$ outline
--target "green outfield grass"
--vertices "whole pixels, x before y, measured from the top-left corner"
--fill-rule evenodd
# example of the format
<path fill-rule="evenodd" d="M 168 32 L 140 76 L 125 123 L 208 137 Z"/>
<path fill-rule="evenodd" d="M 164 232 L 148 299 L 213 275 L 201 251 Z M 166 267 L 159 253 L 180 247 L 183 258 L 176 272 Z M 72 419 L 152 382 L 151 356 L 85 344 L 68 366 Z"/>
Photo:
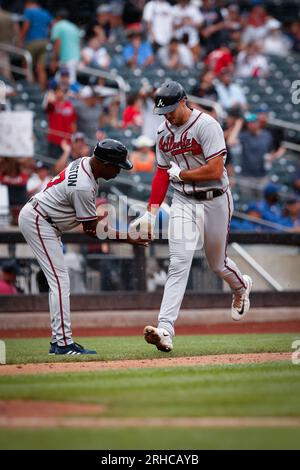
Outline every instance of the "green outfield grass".
<path fill-rule="evenodd" d="M 286 352 L 291 351 L 291 344 L 300 335 L 294 334 L 257 334 L 223 335 L 183 336 L 176 336 L 174 342 L 174 352 L 166 354 L 159 352 L 156 348 L 146 343 L 142 336 L 138 337 L 115 337 L 79 338 L 78 341 L 88 348 L 97 349 L 98 355 L 84 356 L 73 358 L 61 356 L 55 357 L 48 355 L 49 343 L 46 339 L 5 339 L 7 351 L 7 363 L 12 364 L 47 362 L 111 360 L 138 359 L 165 357 L 171 357 L 194 356 L 214 354 L 237 353 L 274 352 Z"/>
<path fill-rule="evenodd" d="M 0 399 L 44 400 L 100 404 L 105 406 L 105 412 L 98 416 L 126 418 L 124 417 L 186 417 L 300 417 L 300 367 L 287 361 L 259 364 L 251 364 L 134 369 L 104 370 L 97 372 L 56 373 L 27 376 L 0 376 Z M 300 449 L 300 428 L 199 429 L 183 428 L 94 429 L 0 430 L 0 449 L 205 449 Z M 291 351 L 291 344 L 297 336 L 292 334 L 272 335 L 257 335 L 177 336 L 175 351 L 167 357 L 178 356 L 231 353 Z M 119 338 L 85 338 L 81 341 L 88 347 L 95 347 L 99 353 L 93 360 L 103 360 L 166 357 L 137 337 Z M 52 358 L 47 355 L 47 341 L 38 339 L 6 340 L 9 362 L 43 362 Z"/>

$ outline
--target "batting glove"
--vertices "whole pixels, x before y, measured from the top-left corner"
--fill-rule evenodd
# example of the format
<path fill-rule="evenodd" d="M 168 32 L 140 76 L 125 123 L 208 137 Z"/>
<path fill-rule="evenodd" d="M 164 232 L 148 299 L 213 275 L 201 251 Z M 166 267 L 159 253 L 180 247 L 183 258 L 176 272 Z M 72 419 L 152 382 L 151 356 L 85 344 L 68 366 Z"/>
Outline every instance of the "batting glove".
<path fill-rule="evenodd" d="M 170 181 L 175 182 L 181 182 L 183 181 L 180 177 L 181 168 L 174 162 L 172 162 L 170 163 L 171 167 L 167 172 L 168 172 Z"/>
<path fill-rule="evenodd" d="M 136 219 L 130 223 L 128 232 L 131 238 L 136 239 L 136 238 L 147 239 L 154 239 L 154 232 L 155 226 L 156 216 L 148 211 L 146 211 L 144 215 Z"/>

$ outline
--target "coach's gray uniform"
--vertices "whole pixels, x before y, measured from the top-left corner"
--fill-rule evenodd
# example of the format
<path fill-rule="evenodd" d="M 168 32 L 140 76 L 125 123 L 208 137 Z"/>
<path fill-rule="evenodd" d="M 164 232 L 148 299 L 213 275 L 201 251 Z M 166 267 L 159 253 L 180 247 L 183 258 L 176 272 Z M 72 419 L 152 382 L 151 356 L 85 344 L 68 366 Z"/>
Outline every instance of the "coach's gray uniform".
<path fill-rule="evenodd" d="M 52 331 L 52 343 L 57 342 L 60 347 L 73 343 L 70 318 L 69 279 L 68 272 L 64 262 L 60 238 L 61 234 L 74 228 L 83 222 L 97 219 L 95 201 L 98 190 L 98 183 L 93 176 L 90 165 L 90 159 L 86 157 L 77 160 L 72 163 L 49 183 L 44 191 L 37 194 L 28 202 L 20 212 L 19 221 L 20 228 L 27 242 L 32 249 L 47 279 L 49 286 L 49 302 Z"/>
<path fill-rule="evenodd" d="M 194 252 L 200 239 L 203 245 L 208 264 L 215 273 L 226 281 L 234 293 L 243 293 L 246 287 L 241 273 L 234 262 L 228 258 L 226 250 L 228 241 L 230 221 L 233 210 L 233 202 L 225 166 L 221 180 L 192 183 L 180 182 L 170 184 L 175 189 L 170 214 L 169 233 L 170 265 L 159 316 L 159 328 L 165 328 L 172 336 L 174 332 L 174 324 L 177 318 L 186 287 Z M 226 159 L 226 147 L 222 129 L 217 121 L 207 114 L 194 109 L 189 119 L 183 126 L 178 127 L 172 126 L 166 120 L 158 129 L 156 143 L 157 152 L 156 156 L 158 168 L 168 169 L 172 160 L 183 170 L 194 169 L 204 165 L 212 159 L 222 155 L 225 163 Z M 203 191 L 211 191 L 217 188 L 224 193 L 220 196 L 203 201 L 199 201 L 193 198 L 196 192 Z M 208 198 L 212 197 L 212 193 L 208 193 Z"/>

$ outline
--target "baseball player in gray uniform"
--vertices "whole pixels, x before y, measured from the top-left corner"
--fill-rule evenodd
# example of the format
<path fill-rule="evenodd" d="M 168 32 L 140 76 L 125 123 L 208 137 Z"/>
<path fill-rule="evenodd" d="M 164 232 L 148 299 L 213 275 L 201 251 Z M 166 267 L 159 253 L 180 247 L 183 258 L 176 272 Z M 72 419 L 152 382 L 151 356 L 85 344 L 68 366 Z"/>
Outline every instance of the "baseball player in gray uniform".
<path fill-rule="evenodd" d="M 158 128 L 156 142 L 157 169 L 153 180 L 151 194 L 147 212 L 141 217 L 131 223 L 130 231 L 137 230 L 144 236 L 153 235 L 157 210 L 164 199 L 170 182 L 174 192 L 170 213 L 169 234 L 170 264 L 158 321 L 158 327 L 146 326 L 144 330 L 144 337 L 147 342 L 155 345 L 159 350 L 167 352 L 173 350 L 174 325 L 178 316 L 187 283 L 194 252 L 200 239 L 202 243 L 208 263 L 212 270 L 230 286 L 233 296 L 231 312 L 233 320 L 238 321 L 246 315 L 250 307 L 249 296 L 252 285 L 251 277 L 242 274 L 236 265 L 227 255 L 227 250 L 230 222 L 233 211 L 233 201 L 225 168 L 226 148 L 222 129 L 218 122 L 209 115 L 198 110 L 193 110 L 188 106 L 186 94 L 182 86 L 177 82 L 168 81 L 164 83 L 156 92 L 154 113 L 165 116 L 165 122 Z"/>
<path fill-rule="evenodd" d="M 82 224 L 84 232 L 93 237 L 103 233 L 103 226 L 101 230 L 96 211 L 95 200 L 98 193 L 99 179 L 102 178 L 108 180 L 116 177 L 122 169 L 129 170 L 133 167 L 127 158 L 128 152 L 125 146 L 120 142 L 110 139 L 106 139 L 96 144 L 93 156 L 80 158 L 73 162 L 57 176 L 50 181 L 44 191 L 38 193 L 24 206 L 19 215 L 19 225 L 22 232 L 38 261 L 47 279 L 49 286 L 49 301 L 52 335 L 49 354 L 61 355 L 96 354 L 96 352 L 86 349 L 73 341 L 71 328 L 70 311 L 70 293 L 68 272 L 64 262 L 60 237 L 63 233 L 73 229 L 80 224 Z M 132 243 L 137 243 L 128 237 L 125 241 Z M 119 232 L 115 232 L 117 239 Z"/>

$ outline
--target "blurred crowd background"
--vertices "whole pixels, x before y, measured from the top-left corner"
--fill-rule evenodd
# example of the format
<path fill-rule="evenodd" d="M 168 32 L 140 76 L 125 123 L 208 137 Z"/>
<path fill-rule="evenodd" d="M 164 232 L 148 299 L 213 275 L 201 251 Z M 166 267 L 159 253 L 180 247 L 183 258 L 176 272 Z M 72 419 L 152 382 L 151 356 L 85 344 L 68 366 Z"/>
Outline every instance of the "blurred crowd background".
<path fill-rule="evenodd" d="M 300 67 L 300 25 L 299 2 L 295 0 L 244 1 L 210 0 L 62 1 L 1 1 L 0 5 L 0 79 L 5 85 L 0 92 L 0 132 L 11 132 L 12 153 L 8 154 L 9 141 L 0 151 L 0 224 L 16 225 L 19 210 L 28 198 L 45 187 L 51 177 L 61 171 L 71 160 L 91 154 L 96 141 L 106 136 L 120 140 L 128 146 L 134 170 L 101 187 L 98 200 L 99 207 L 124 194 L 135 200 L 147 201 L 155 168 L 155 132 L 163 117 L 153 115 L 153 95 L 157 87 L 168 78 L 180 81 L 188 93 L 191 106 L 204 110 L 219 120 L 224 130 L 228 151 L 227 168 L 234 197 L 236 210 L 230 230 L 249 231 L 300 231 L 300 95 L 297 91 Z M 21 125 L 17 113 L 29 112 L 32 120 L 32 135 Z M 32 140 L 32 152 L 22 155 L 22 141 Z M 8 114 L 15 117 L 17 132 L 8 123 Z M 166 204 L 171 201 L 168 193 Z"/>

